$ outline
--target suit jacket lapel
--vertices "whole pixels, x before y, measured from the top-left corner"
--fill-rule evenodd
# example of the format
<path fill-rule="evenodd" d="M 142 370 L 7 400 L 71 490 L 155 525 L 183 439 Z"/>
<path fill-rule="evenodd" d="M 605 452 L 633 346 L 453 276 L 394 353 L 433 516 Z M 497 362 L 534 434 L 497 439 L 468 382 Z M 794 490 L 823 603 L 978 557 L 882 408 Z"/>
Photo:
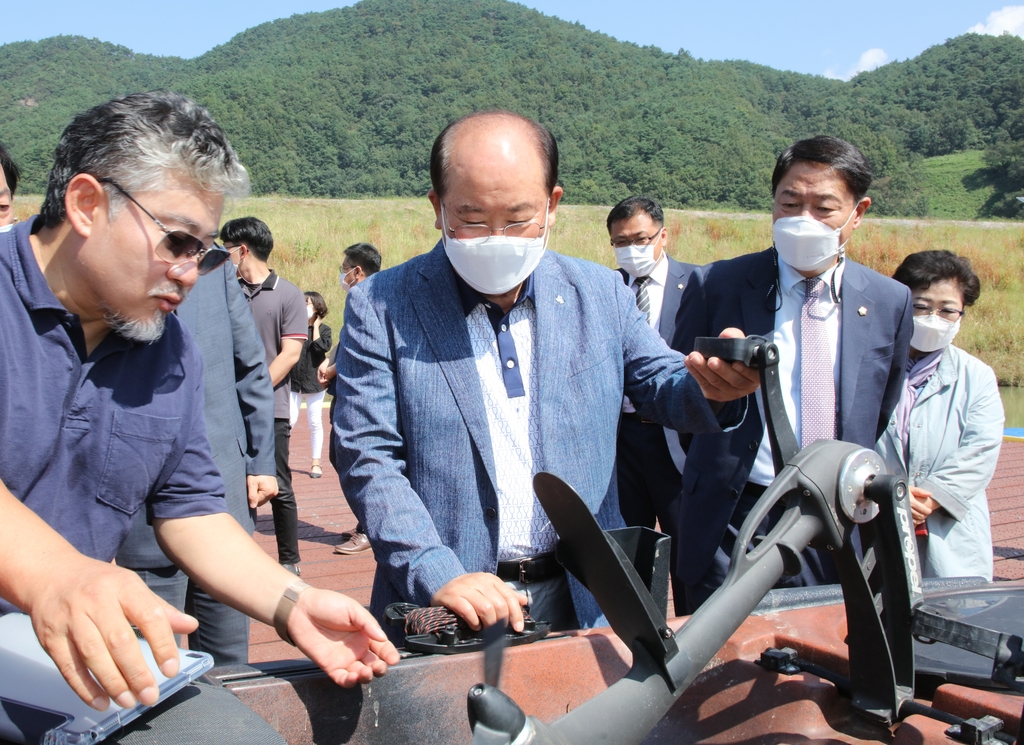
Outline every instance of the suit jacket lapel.
<path fill-rule="evenodd" d="M 577 353 L 575 346 L 566 340 L 576 338 L 577 330 L 574 325 L 581 313 L 575 288 L 567 282 L 560 268 L 552 256 L 546 254 L 534 272 L 534 295 L 536 302 L 536 334 L 533 361 L 533 374 L 538 376 L 538 394 L 541 452 L 556 452 L 557 448 L 550 447 L 546 444 L 556 442 L 560 432 L 549 431 L 549 427 L 558 427 L 561 420 L 562 395 L 573 355 Z M 545 462 L 544 467 L 551 468 L 554 464 Z"/>
<path fill-rule="evenodd" d="M 659 333 L 667 344 L 671 344 L 674 333 L 676 316 L 683 290 L 686 273 L 681 264 L 665 254 L 668 261 L 668 273 L 664 291 L 659 329 Z"/>
<path fill-rule="evenodd" d="M 492 485 L 496 488 L 496 479 L 493 452 L 480 382 L 463 309 L 452 269 L 440 242 L 428 256 L 420 270 L 416 286 L 410 289 L 412 302 L 427 340 L 439 364 L 468 429 L 471 438 L 480 454 Z"/>
<path fill-rule="evenodd" d="M 757 335 L 771 337 L 774 327 L 774 308 L 778 300 L 777 290 L 769 296 L 769 290 L 778 279 L 770 249 L 760 255 L 764 258 L 753 266 L 746 279 L 746 286 L 741 295 L 741 307 L 743 322 L 742 332 L 747 335 Z"/>
<path fill-rule="evenodd" d="M 847 259 L 842 278 L 840 349 L 840 371 L 838 436 L 842 438 L 844 431 L 844 424 L 849 421 L 854 405 L 862 356 L 867 350 L 872 336 L 871 331 L 875 308 L 872 298 L 865 293 L 867 282 L 863 267 Z"/>

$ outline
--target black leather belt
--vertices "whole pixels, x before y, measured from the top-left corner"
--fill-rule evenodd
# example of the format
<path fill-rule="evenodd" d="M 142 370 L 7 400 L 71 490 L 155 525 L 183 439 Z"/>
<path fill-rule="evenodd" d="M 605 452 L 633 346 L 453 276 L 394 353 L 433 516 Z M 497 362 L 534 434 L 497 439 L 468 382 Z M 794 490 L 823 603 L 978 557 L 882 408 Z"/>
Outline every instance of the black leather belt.
<path fill-rule="evenodd" d="M 635 412 L 621 412 L 622 417 L 630 420 L 644 424 L 658 424 L 655 422 L 642 417 L 639 413 Z"/>
<path fill-rule="evenodd" d="M 756 497 L 759 497 L 767 490 L 768 486 L 757 484 L 753 482 L 747 482 L 744 487 L 743 492 L 750 494 Z"/>
<path fill-rule="evenodd" d="M 559 576 L 564 573 L 565 569 L 556 559 L 554 553 L 545 555 L 498 562 L 496 574 L 502 581 L 516 581 L 526 584 L 540 582 Z"/>

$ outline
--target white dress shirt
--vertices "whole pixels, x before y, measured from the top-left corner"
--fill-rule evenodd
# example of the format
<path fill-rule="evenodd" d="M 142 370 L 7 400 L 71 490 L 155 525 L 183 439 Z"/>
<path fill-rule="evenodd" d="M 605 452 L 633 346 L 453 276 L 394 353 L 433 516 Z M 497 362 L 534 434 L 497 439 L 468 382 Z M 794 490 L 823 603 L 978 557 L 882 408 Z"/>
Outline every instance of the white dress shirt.
<path fill-rule="evenodd" d="M 651 280 L 646 283 L 646 289 L 650 303 L 650 307 L 648 323 L 654 330 L 660 334 L 660 322 L 664 301 L 665 289 L 668 276 L 668 263 L 664 249 L 661 256 L 649 276 Z M 627 397 L 623 397 L 622 411 L 628 413 L 635 413 L 635 408 Z M 636 279 L 628 274 L 628 288 L 635 296 L 636 292 L 635 285 Z"/>
<path fill-rule="evenodd" d="M 482 304 L 475 307 L 467 317 L 467 325 L 481 385 L 488 424 L 495 469 L 499 519 L 498 562 L 553 552 L 558 537 L 534 493 L 533 476 L 544 467 L 540 449 L 537 375 L 533 375 L 533 358 L 536 329 L 536 311 L 532 300 L 526 299 L 509 313 L 509 331 L 513 337 L 526 395 L 510 398 L 504 382 L 495 331 Z"/>
<path fill-rule="evenodd" d="M 779 258 L 779 279 L 782 289 L 782 307 L 775 312 L 775 324 L 771 339 L 779 349 L 778 373 L 787 415 L 796 437 L 797 443 L 801 442 L 802 427 L 799 414 L 801 401 L 800 350 L 800 321 L 801 309 L 806 296 L 803 276 Z M 835 303 L 830 290 L 826 289 L 819 301 L 826 313 L 825 325 L 833 366 L 833 375 L 838 399 L 840 364 L 839 342 L 841 337 L 841 309 L 839 303 Z M 754 464 L 748 478 L 751 483 L 769 485 L 775 476 L 772 454 L 766 427 Z M 834 276 L 835 292 L 840 296 L 845 263 L 841 262 L 818 276 L 829 288 Z M 765 421 L 761 390 L 756 395 L 761 421 Z M 774 293 L 770 299 L 778 301 Z"/>

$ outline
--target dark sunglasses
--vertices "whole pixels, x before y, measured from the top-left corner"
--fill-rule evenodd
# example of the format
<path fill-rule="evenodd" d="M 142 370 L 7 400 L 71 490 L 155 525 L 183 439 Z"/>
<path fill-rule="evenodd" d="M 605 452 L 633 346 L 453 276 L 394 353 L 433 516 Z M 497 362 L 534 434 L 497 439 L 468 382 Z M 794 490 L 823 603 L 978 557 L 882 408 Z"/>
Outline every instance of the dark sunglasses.
<path fill-rule="evenodd" d="M 172 266 L 179 266 L 191 261 L 196 263 L 200 275 L 205 275 L 221 265 L 230 258 L 229 252 L 216 243 L 207 248 L 200 239 L 182 230 L 170 230 L 135 199 L 131 194 L 111 178 L 98 178 L 99 183 L 110 184 L 154 221 L 165 234 L 164 238 L 156 245 L 155 254 L 160 260 Z"/>

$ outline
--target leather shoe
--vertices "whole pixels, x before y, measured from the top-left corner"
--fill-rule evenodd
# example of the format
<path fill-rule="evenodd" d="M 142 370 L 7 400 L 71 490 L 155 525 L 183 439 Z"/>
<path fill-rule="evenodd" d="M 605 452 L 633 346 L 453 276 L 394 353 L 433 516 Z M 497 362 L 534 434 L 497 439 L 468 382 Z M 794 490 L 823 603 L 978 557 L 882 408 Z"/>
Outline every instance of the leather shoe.
<path fill-rule="evenodd" d="M 322 477 L 322 471 L 321 466 L 317 465 L 312 465 L 309 474 L 310 478 L 314 479 L 318 479 Z"/>
<path fill-rule="evenodd" d="M 286 563 L 281 565 L 284 568 L 288 571 L 292 573 L 296 576 L 302 576 L 299 567 L 295 564 Z"/>
<path fill-rule="evenodd" d="M 349 555 L 359 554 L 371 549 L 370 541 L 364 533 L 353 533 L 349 540 L 337 546 L 334 550 L 334 554 Z"/>

